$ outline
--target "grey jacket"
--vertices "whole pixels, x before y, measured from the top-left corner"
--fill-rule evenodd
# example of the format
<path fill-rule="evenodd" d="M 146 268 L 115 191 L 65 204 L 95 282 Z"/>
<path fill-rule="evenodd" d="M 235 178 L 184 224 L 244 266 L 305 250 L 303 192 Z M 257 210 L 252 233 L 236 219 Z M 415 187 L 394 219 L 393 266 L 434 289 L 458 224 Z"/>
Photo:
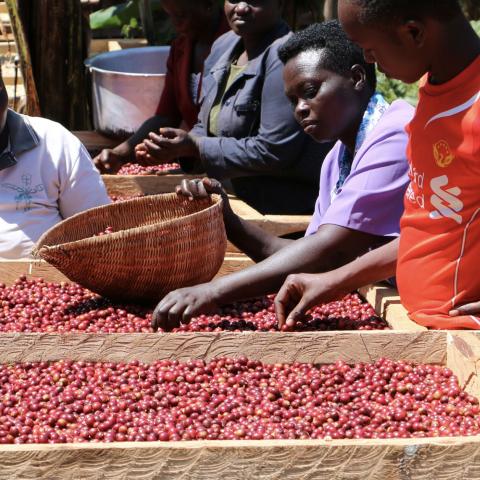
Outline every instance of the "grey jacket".
<path fill-rule="evenodd" d="M 278 57 L 278 49 L 289 34 L 289 27 L 283 22 L 265 39 L 263 52 L 249 62 L 245 69 L 234 81 L 224 94 L 217 122 L 221 136 L 210 136 L 208 130 L 209 115 L 219 90 L 228 74 L 231 61 L 242 49 L 242 39 L 233 32 L 228 32 L 217 39 L 205 63 L 201 99 L 201 108 L 197 123 L 190 133 L 200 137 L 200 162 L 182 161 L 182 167 L 188 171 L 206 171 L 208 175 L 221 181 L 230 180 L 236 195 L 263 213 L 275 213 L 293 214 L 312 213 L 318 193 L 319 175 L 323 160 L 332 144 L 318 144 L 305 134 L 295 120 L 291 106 L 284 93 L 283 76 L 283 66 Z"/>

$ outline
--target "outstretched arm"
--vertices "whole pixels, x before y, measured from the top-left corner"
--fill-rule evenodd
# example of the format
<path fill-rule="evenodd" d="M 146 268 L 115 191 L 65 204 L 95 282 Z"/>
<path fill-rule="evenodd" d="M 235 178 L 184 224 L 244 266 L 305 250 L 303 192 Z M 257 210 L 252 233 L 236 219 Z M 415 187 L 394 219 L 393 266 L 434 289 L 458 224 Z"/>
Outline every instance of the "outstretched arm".
<path fill-rule="evenodd" d="M 144 122 L 133 135 L 113 149 L 103 149 L 93 160 L 96 167 L 102 173 L 111 174 L 115 173 L 126 163 L 135 161 L 135 149 L 136 145 L 141 144 L 148 136 L 150 132 L 157 132 L 160 128 L 174 125 L 174 120 L 164 116 L 159 115 L 155 115 Z"/>
<path fill-rule="evenodd" d="M 288 274 L 298 272 L 319 272 L 331 270 L 365 253 L 368 249 L 379 245 L 383 238 L 331 224 L 320 226 L 316 234 L 295 241 L 283 248 L 267 259 L 255 265 L 227 276 L 216 279 L 208 283 L 171 292 L 158 304 L 153 316 L 153 327 L 171 329 L 181 322 L 188 323 L 193 316 L 214 311 L 218 306 L 235 301 L 275 292 L 279 289 Z"/>
<path fill-rule="evenodd" d="M 304 316 L 309 309 L 318 304 L 335 300 L 352 291 L 365 285 L 388 278 L 395 275 L 399 240 L 398 238 L 379 248 L 378 248 L 335 270 L 320 274 L 299 274 L 289 275 L 275 299 L 275 308 L 280 329 L 285 324 L 290 327 L 294 326 L 297 321 Z"/>

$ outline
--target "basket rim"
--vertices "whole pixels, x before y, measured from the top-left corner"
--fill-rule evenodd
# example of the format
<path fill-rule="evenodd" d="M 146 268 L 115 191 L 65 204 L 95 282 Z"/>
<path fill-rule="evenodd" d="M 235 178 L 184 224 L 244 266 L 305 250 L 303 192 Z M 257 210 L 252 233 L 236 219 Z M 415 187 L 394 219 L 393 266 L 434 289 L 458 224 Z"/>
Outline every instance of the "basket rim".
<path fill-rule="evenodd" d="M 114 203 L 99 206 L 88 209 L 71 216 L 48 229 L 37 241 L 32 251 L 35 256 L 40 256 L 40 253 L 44 248 L 46 251 L 67 246 L 68 248 L 80 245 L 97 244 L 108 241 L 112 236 L 119 237 L 127 232 L 136 233 L 135 231 L 142 229 L 142 233 L 147 232 L 154 231 L 160 227 L 168 226 L 188 217 L 193 218 L 197 217 L 204 212 L 212 209 L 221 208 L 223 200 L 219 194 L 210 194 L 209 197 L 213 203 L 206 208 L 190 214 L 186 216 L 163 221 L 145 226 L 129 228 L 103 235 L 87 237 L 82 239 L 61 243 L 54 245 L 42 245 L 43 240 L 62 223 L 66 221 L 72 220 L 85 215 L 92 211 L 101 211 L 111 207 Z M 137 203 L 145 201 L 146 198 L 154 198 L 170 196 L 178 197 L 177 193 L 161 193 L 163 194 L 148 195 L 141 197 L 137 197 L 122 201 L 122 203 L 128 202 Z"/>

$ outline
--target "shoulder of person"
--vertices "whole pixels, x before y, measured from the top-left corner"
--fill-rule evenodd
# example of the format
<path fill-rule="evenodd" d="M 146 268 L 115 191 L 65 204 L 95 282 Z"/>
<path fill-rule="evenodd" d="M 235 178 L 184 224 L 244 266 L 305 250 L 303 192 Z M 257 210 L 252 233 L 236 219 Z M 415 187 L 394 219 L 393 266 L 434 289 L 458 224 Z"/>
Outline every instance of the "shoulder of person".
<path fill-rule="evenodd" d="M 25 122 L 33 131 L 37 137 L 42 146 L 55 157 L 68 156 L 74 158 L 79 154 L 82 144 L 78 138 L 61 124 L 52 120 L 41 117 L 33 117 L 21 115 Z"/>
<path fill-rule="evenodd" d="M 287 33 L 273 41 L 270 47 L 271 51 L 272 50 L 278 51 L 283 44 L 293 35 L 293 31 L 288 31 Z"/>
<path fill-rule="evenodd" d="M 269 62 L 281 63 L 281 62 L 278 56 L 278 51 L 293 33 L 293 32 L 289 31 L 273 41 L 270 46 L 266 49 L 265 54 Z"/>
<path fill-rule="evenodd" d="M 399 134 L 407 136 L 406 127 L 414 117 L 415 109 L 412 105 L 402 99 L 393 101 L 380 120 L 377 126 L 373 131 L 373 135 L 383 136 L 387 135 L 389 136 Z"/>
<path fill-rule="evenodd" d="M 79 141 L 74 135 L 61 124 L 55 121 L 42 117 L 34 117 L 26 115 L 20 114 L 24 120 L 35 132 L 39 136 L 43 138 L 47 136 L 51 137 L 61 135 Z"/>
<path fill-rule="evenodd" d="M 211 54 L 217 51 L 221 51 L 226 48 L 239 41 L 240 37 L 235 33 L 231 29 L 225 33 L 219 36 L 213 43 L 211 49 Z"/>

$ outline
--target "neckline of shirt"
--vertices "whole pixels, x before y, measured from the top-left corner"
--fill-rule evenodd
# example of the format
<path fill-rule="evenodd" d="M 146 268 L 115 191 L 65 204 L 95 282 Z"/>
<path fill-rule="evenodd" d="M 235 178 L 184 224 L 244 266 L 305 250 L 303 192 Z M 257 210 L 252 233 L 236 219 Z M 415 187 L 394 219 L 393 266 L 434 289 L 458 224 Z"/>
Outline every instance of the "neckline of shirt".
<path fill-rule="evenodd" d="M 480 55 L 478 55 L 465 69 L 456 76 L 450 80 L 441 84 L 432 84 L 428 82 L 428 74 L 425 75 L 422 80 L 421 91 L 426 94 L 432 96 L 444 94 L 456 89 L 471 81 L 474 77 L 479 75 L 480 71 Z"/>

